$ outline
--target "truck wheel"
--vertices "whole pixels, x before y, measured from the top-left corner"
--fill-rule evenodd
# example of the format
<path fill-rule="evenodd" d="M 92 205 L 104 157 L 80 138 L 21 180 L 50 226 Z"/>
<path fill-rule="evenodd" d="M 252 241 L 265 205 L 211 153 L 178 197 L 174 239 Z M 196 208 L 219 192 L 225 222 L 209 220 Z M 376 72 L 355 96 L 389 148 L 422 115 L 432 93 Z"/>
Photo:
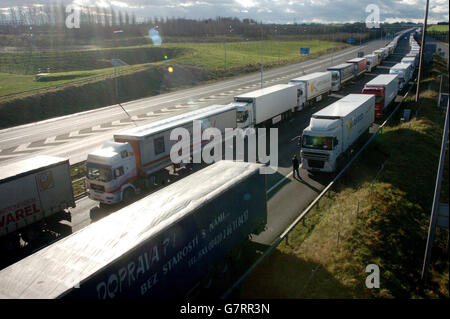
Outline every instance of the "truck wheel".
<path fill-rule="evenodd" d="M 32 225 L 28 227 L 21 233 L 21 235 L 23 240 L 28 243 L 32 243 L 34 241 L 39 237 L 42 230 L 41 227 L 40 227 L 36 225 Z"/>
<path fill-rule="evenodd" d="M 123 201 L 126 203 L 130 202 L 134 195 L 134 191 L 131 187 L 127 187 L 129 188 L 126 188 L 123 194 Z"/>

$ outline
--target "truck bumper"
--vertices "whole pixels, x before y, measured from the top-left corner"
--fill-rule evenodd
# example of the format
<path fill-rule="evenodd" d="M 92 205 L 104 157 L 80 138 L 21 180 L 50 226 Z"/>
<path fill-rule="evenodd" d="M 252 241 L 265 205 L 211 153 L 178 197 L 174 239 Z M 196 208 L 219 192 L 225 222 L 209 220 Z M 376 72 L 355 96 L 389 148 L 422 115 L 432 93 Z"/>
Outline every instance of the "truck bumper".
<path fill-rule="evenodd" d="M 300 166 L 301 168 L 311 172 L 316 172 L 314 171 L 321 172 L 326 172 L 330 173 L 335 171 L 335 169 L 333 166 L 332 167 L 328 161 L 324 161 L 314 160 L 315 163 L 312 165 L 308 165 L 310 164 L 308 159 L 302 159 L 302 162 Z M 323 166 L 319 163 L 317 162 L 322 162 Z"/>
<path fill-rule="evenodd" d="M 89 198 L 96 201 L 107 204 L 115 204 L 120 202 L 120 193 L 118 192 L 113 194 L 109 193 L 102 193 L 91 190 L 89 190 L 88 193 Z"/>

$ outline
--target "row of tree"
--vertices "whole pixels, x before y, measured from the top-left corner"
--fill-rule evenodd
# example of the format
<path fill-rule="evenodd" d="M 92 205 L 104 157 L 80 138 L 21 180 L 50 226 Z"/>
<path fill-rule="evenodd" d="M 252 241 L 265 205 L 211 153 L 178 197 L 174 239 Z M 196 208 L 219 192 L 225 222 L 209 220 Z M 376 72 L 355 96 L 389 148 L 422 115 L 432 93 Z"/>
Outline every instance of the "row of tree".
<path fill-rule="evenodd" d="M 198 20 L 182 18 L 165 18 L 157 17 L 137 19 L 136 15 L 109 7 L 102 8 L 85 6 L 80 8 L 80 28 L 69 29 L 64 26 L 68 15 L 65 4 L 59 3 L 40 6 L 33 6 L 25 8 L 10 8 L 0 15 L 0 39 L 14 45 L 14 41 L 37 46 L 64 41 L 71 44 L 80 44 L 99 39 L 116 41 L 125 38 L 137 38 L 146 36 L 151 28 L 158 30 L 161 36 L 176 38 L 190 37 L 205 40 L 224 37 L 231 38 L 251 39 L 284 37 L 309 38 L 319 38 L 340 41 L 339 34 L 349 35 L 357 41 L 377 37 L 377 31 L 367 29 L 364 23 L 360 22 L 356 23 L 336 25 L 314 24 L 297 24 L 271 25 L 259 23 L 255 20 L 220 17 L 213 19 Z"/>

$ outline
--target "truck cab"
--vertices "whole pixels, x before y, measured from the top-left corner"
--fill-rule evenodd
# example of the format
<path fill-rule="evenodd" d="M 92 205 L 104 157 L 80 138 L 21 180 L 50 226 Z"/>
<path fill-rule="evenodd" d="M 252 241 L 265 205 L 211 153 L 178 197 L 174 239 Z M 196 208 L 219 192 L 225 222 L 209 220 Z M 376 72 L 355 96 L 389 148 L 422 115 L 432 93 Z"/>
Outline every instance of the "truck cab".
<path fill-rule="evenodd" d="M 341 81 L 340 76 L 340 72 L 336 70 L 331 70 L 327 72 L 329 72 L 331 73 L 332 81 L 332 86 L 331 90 L 334 91 L 339 91 L 340 89 L 340 85 Z"/>
<path fill-rule="evenodd" d="M 132 147 L 129 143 L 106 142 L 102 148 L 93 152 L 88 155 L 86 163 L 86 187 L 88 191 L 89 198 L 107 204 L 112 204 L 120 202 L 125 197 L 129 197 L 137 190 L 133 183 L 137 178 L 137 171 L 135 157 Z"/>
<path fill-rule="evenodd" d="M 233 102 L 232 105 L 235 106 L 236 110 L 236 116 L 237 128 L 241 128 L 242 129 L 252 127 L 254 122 L 253 105 L 251 102 L 242 102 L 236 101 L 238 102 Z"/>
<path fill-rule="evenodd" d="M 385 105 L 385 87 L 383 86 L 370 86 L 368 87 L 364 87 L 361 93 L 364 94 L 371 94 L 375 96 L 375 117 L 380 119 L 383 115 L 383 113 Z"/>
<path fill-rule="evenodd" d="M 332 120 L 326 119 L 319 119 L 311 118 L 310 125 L 303 131 L 302 140 L 302 146 L 300 154 L 302 159 L 301 167 L 309 171 L 318 171 L 331 172 L 335 171 L 337 156 L 341 153 L 339 149 L 342 136 L 341 128 L 339 119 Z"/>
<path fill-rule="evenodd" d="M 306 94 L 307 92 L 306 83 L 302 81 L 294 81 L 292 80 L 288 83 L 294 85 L 297 87 L 297 102 L 296 111 L 301 111 L 306 102 Z"/>

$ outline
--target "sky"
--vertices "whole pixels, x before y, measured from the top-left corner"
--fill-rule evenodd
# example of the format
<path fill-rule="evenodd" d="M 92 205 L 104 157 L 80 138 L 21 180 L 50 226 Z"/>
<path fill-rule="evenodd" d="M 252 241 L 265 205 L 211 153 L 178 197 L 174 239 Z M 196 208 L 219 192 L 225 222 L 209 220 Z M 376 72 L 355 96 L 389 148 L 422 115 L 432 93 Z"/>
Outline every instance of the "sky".
<path fill-rule="evenodd" d="M 369 13 L 366 13 L 366 8 L 370 3 L 378 6 L 380 10 L 380 22 L 393 22 L 402 21 L 423 22 L 426 0 L 0 0 L 0 8 L 18 7 L 51 3 L 62 1 L 67 4 L 72 3 L 87 5 L 96 5 L 100 7 L 111 6 L 136 14 L 138 19 L 148 17 L 176 17 L 196 19 L 213 19 L 219 16 L 224 17 L 250 18 L 262 23 L 339 23 L 365 21 Z M 432 24 L 441 21 L 449 21 L 449 0 L 430 0 L 428 23 Z"/>

